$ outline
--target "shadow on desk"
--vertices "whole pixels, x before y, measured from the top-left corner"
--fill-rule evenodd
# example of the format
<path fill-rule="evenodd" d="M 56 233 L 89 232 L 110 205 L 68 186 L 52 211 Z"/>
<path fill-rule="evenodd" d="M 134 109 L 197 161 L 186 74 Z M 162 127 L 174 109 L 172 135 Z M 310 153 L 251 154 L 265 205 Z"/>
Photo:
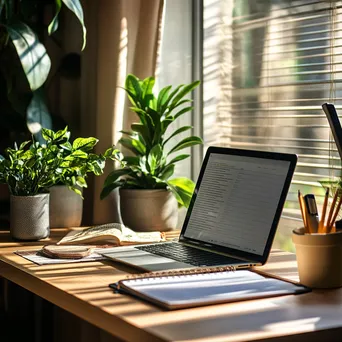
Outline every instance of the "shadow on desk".
<path fill-rule="evenodd" d="M 15 284 L 0 277 L 0 342 L 66 342 L 70 341 L 75 342 L 124 342 L 66 311 L 37 296 Z"/>

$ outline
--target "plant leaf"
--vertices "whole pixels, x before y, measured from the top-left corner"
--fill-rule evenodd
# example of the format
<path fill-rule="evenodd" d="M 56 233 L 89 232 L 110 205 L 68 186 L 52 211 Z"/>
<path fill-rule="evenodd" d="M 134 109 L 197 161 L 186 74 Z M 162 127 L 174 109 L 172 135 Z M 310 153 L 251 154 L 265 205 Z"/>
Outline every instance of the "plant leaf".
<path fill-rule="evenodd" d="M 187 107 L 186 107 L 181 110 L 174 115 L 174 119 L 176 119 L 180 116 L 189 111 L 193 110 L 194 107 L 193 106 L 189 106 Z"/>
<path fill-rule="evenodd" d="M 171 160 L 172 161 L 168 162 L 166 166 L 170 165 L 182 160 L 183 160 L 187 158 L 191 156 L 188 154 L 181 154 L 183 155 L 179 155 Z"/>
<path fill-rule="evenodd" d="M 93 137 L 90 137 L 86 138 L 76 138 L 72 145 L 75 150 L 89 151 L 93 149 L 93 148 L 97 143 L 98 141 L 99 140 Z"/>
<path fill-rule="evenodd" d="M 166 110 L 168 105 L 177 92 L 185 85 L 182 84 L 178 86 L 171 92 L 171 93 L 168 97 L 167 99 L 161 107 L 161 111 L 163 114 Z"/>
<path fill-rule="evenodd" d="M 195 183 L 191 180 L 185 177 L 181 177 L 179 178 L 175 178 L 171 180 L 167 181 L 168 184 L 173 192 L 174 193 L 175 193 L 175 191 L 182 200 L 183 204 L 187 209 L 189 205 L 195 188 Z"/>
<path fill-rule="evenodd" d="M 141 87 L 139 81 L 139 79 L 135 76 L 131 74 L 130 74 L 128 75 L 127 75 L 125 83 L 125 90 L 128 91 L 130 96 L 133 97 L 134 100 L 133 105 L 141 105 L 141 101 L 142 93 Z"/>
<path fill-rule="evenodd" d="M 195 136 L 191 136 L 184 139 L 177 144 L 169 151 L 168 155 L 172 153 L 188 147 L 199 144 L 202 144 L 203 142 L 201 138 Z"/>
<path fill-rule="evenodd" d="M 141 82 L 142 95 L 142 99 L 144 103 L 144 108 L 148 107 L 151 100 L 153 100 L 154 96 L 153 95 L 153 89 L 155 82 L 155 78 L 153 77 L 149 77 L 145 79 L 144 79 L 142 83 Z"/>
<path fill-rule="evenodd" d="M 51 63 L 50 59 L 43 44 L 40 43 L 36 35 L 29 26 L 19 21 L 13 21 L 10 26 L 5 26 L 14 45 L 29 84 L 32 91 L 36 90 L 42 86 L 46 80 L 50 71 Z"/>
<path fill-rule="evenodd" d="M 184 126 L 178 129 L 172 134 L 171 135 L 171 136 L 164 141 L 163 145 L 165 145 L 170 139 L 179 134 L 183 132 L 193 128 L 192 126 Z"/>
<path fill-rule="evenodd" d="M 138 155 L 144 155 L 146 151 L 146 147 L 137 139 L 131 138 L 121 138 L 119 141 L 119 143 L 130 150 L 134 153 Z"/>
<path fill-rule="evenodd" d="M 165 102 L 168 96 L 168 94 L 170 90 L 172 87 L 171 85 L 164 87 L 159 93 L 157 101 L 157 107 L 156 107 L 158 112 L 161 112 L 161 109 Z"/>
<path fill-rule="evenodd" d="M 60 0 L 55 0 L 56 6 L 56 12 L 54 17 L 48 27 L 48 34 L 50 35 L 57 31 L 59 23 L 58 20 L 59 13 L 61 9 L 62 5 L 62 1 Z"/>
<path fill-rule="evenodd" d="M 121 176 L 125 175 L 129 175 L 131 172 L 132 171 L 128 168 L 122 168 L 124 169 L 119 169 L 115 170 L 108 174 L 108 175 L 105 180 L 104 185 L 104 187 L 106 187 L 113 183 L 115 183 Z"/>
<path fill-rule="evenodd" d="M 139 166 L 140 159 L 139 157 L 131 156 L 127 156 L 125 157 L 124 157 L 123 161 L 128 163 L 126 164 L 129 166 Z"/>
<path fill-rule="evenodd" d="M 79 0 L 62 0 L 65 5 L 75 14 L 82 26 L 83 34 L 83 41 L 82 50 L 84 50 L 86 43 L 86 35 L 87 33 L 86 28 L 84 23 L 84 19 L 83 10 L 81 4 Z"/>
<path fill-rule="evenodd" d="M 151 139 L 149 130 L 147 126 L 143 124 L 139 123 L 134 123 L 131 125 L 131 129 L 135 132 L 139 133 L 142 137 L 144 139 L 145 143 L 150 145 L 151 143 Z"/>
<path fill-rule="evenodd" d="M 175 97 L 172 101 L 170 107 L 171 111 L 174 108 L 181 99 L 195 88 L 201 83 L 199 80 L 198 80 L 184 86 Z"/>
<path fill-rule="evenodd" d="M 159 178 L 163 180 L 167 180 L 169 178 L 173 175 L 175 169 L 175 165 L 174 164 L 170 164 L 166 166 L 161 173 L 160 172 Z"/>
<path fill-rule="evenodd" d="M 103 188 L 100 194 L 100 199 L 102 200 L 110 194 L 114 189 L 119 187 L 123 185 L 125 183 L 121 182 L 116 182 L 118 183 L 113 183 L 109 185 L 108 186 Z"/>
<path fill-rule="evenodd" d="M 160 144 L 154 146 L 153 147 L 150 152 L 147 160 L 150 168 L 150 172 L 153 176 L 155 172 L 155 169 L 159 166 L 163 153 L 162 148 Z"/>

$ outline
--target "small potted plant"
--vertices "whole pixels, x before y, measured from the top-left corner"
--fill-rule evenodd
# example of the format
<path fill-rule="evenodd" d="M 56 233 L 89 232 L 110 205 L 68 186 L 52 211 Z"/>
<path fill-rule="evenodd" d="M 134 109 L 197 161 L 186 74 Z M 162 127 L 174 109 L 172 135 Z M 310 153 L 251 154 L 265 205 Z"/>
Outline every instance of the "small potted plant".
<path fill-rule="evenodd" d="M 32 141 L 25 141 L 21 145 L 6 149 L 6 156 L 0 156 L 0 183 L 6 183 L 10 191 L 10 230 L 13 238 L 21 240 L 38 240 L 48 236 L 50 227 L 49 218 L 49 188 L 65 180 L 69 187 L 77 193 L 81 193 L 78 187 L 86 187 L 85 174 L 81 161 L 87 158 L 84 146 L 95 144 L 92 138 L 83 139 L 79 138 L 74 141 L 71 153 L 69 139 L 70 133 L 66 129 L 55 132 L 42 128 L 42 135 L 47 143 L 41 144 L 32 137 Z M 92 164 L 97 173 L 102 169 L 103 158 L 114 158 L 117 152 L 114 148 L 110 148 Z M 69 180 L 66 174 L 66 169 L 73 173 Z M 92 167 L 87 165 L 87 169 Z"/>
<path fill-rule="evenodd" d="M 56 169 L 54 176 L 55 181 L 53 186 L 49 188 L 50 196 L 50 228 L 73 227 L 80 226 L 83 212 L 83 204 L 82 189 L 87 187 L 86 177 L 90 174 L 97 176 L 102 174 L 105 166 L 106 159 L 119 160 L 121 155 L 117 149 L 111 148 L 107 149 L 104 154 L 95 154 L 93 151 L 99 140 L 93 137 L 83 138 L 76 138 L 72 143 L 70 140 L 70 133 L 65 129 L 63 133 L 65 141 L 59 157 L 64 159 L 64 161 L 60 168 Z M 54 139 L 53 132 L 50 131 L 51 136 L 45 136 L 47 143 L 51 143 Z"/>
<path fill-rule="evenodd" d="M 152 91 L 156 80 L 152 77 L 140 80 L 135 75 L 128 75 L 125 84 L 125 90 L 132 105 L 131 109 L 139 116 L 139 122 L 132 124 L 130 132 L 121 132 L 125 135 L 118 142 L 132 153 L 123 159 L 126 163 L 124 167 L 113 171 L 106 178 L 101 194 L 101 199 L 105 198 L 113 189 L 119 188 L 121 214 L 124 224 L 135 230 L 158 230 L 163 231 L 176 228 L 178 213 L 178 205 L 188 207 L 194 187 L 194 182 L 185 177 L 171 178 L 175 170 L 176 163 L 189 157 L 191 155 L 182 153 L 174 155 L 185 148 L 202 143 L 202 139 L 195 136 L 188 136 L 173 144 L 175 137 L 184 132 L 191 130 L 192 126 L 184 126 L 177 129 L 173 133 L 169 133 L 169 129 L 176 120 L 186 113 L 191 111 L 193 107 L 189 105 L 190 99 L 183 98 L 199 85 L 200 80 L 187 85 L 180 85 L 174 89 L 170 86 L 165 87 L 155 96 Z"/>

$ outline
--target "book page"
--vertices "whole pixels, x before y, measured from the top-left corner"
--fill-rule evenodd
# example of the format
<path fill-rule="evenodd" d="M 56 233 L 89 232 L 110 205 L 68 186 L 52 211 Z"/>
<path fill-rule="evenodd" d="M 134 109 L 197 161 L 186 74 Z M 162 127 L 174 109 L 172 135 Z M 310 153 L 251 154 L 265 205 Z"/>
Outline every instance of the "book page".
<path fill-rule="evenodd" d="M 117 245 L 125 245 L 136 244 L 151 243 L 156 242 L 165 241 L 164 235 L 160 231 L 150 232 L 135 232 L 132 230 L 119 223 L 109 223 L 111 224 L 106 224 L 92 227 L 81 230 L 81 231 L 77 230 L 69 232 L 66 236 L 61 239 L 57 244 L 72 244 L 100 242 L 116 244 Z"/>
<path fill-rule="evenodd" d="M 120 245 L 138 244 L 143 243 L 151 243 L 156 242 L 165 241 L 164 233 L 163 235 L 160 231 L 150 232 L 136 232 L 126 227 L 123 227 Z"/>
<path fill-rule="evenodd" d="M 85 243 L 103 241 L 111 242 L 111 243 L 119 245 L 121 240 L 122 232 L 124 225 L 117 223 L 113 223 L 109 224 L 106 224 L 87 228 L 80 231 L 75 230 L 70 232 L 56 244 L 64 244 Z"/>

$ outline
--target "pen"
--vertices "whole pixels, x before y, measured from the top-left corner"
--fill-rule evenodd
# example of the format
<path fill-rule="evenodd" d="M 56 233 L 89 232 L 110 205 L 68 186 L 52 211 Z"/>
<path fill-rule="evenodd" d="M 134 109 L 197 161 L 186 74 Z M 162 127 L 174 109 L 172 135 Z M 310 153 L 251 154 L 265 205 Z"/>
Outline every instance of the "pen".
<path fill-rule="evenodd" d="M 306 217 L 305 205 L 303 197 L 299 189 L 298 191 L 298 199 L 300 208 L 303 221 L 305 233 L 310 233 L 308 229 Z"/>
<path fill-rule="evenodd" d="M 334 224 L 341 207 L 342 203 L 342 196 L 340 196 L 339 200 L 334 213 L 330 222 L 329 221 L 329 226 L 327 228 L 327 233 L 332 232 L 333 224 Z M 336 191 L 337 194 L 340 191 Z"/>
<path fill-rule="evenodd" d="M 306 208 L 307 217 L 306 218 L 309 232 L 312 233 L 317 233 L 318 229 L 319 220 L 318 215 L 316 202 L 315 197 L 313 194 L 309 194 L 304 196 L 304 201 Z"/>
<path fill-rule="evenodd" d="M 329 213 L 326 226 L 325 233 L 329 233 L 329 227 L 331 219 L 333 215 L 334 209 L 337 199 L 338 195 L 338 191 L 336 191 L 334 196 L 333 201 L 330 207 Z"/>
<path fill-rule="evenodd" d="M 324 233 L 325 229 L 324 225 L 326 213 L 328 200 L 329 196 L 329 188 L 327 188 L 325 194 L 324 201 L 322 209 L 322 214 L 320 220 L 318 229 L 318 233 Z"/>

